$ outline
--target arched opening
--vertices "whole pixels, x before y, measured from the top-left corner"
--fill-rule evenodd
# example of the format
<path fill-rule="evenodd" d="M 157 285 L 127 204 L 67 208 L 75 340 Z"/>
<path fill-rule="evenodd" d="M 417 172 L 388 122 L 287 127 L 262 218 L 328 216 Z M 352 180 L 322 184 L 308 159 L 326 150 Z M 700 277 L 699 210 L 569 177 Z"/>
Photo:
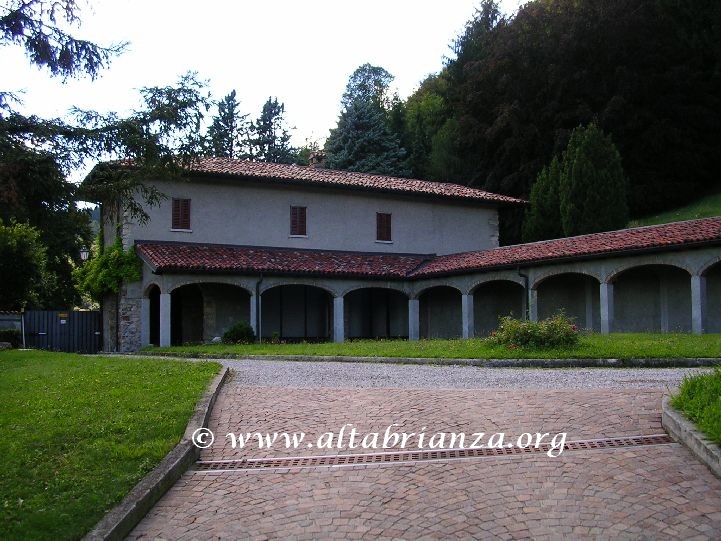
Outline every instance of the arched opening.
<path fill-rule="evenodd" d="M 153 285 L 148 289 L 149 309 L 149 343 L 156 346 L 160 346 L 160 290 L 157 285 Z"/>
<path fill-rule="evenodd" d="M 199 343 L 203 341 L 203 299 L 200 287 L 196 284 L 192 284 L 177 288 L 171 292 L 171 345 L 180 345 L 194 343 Z"/>
<path fill-rule="evenodd" d="M 613 279 L 614 291 L 614 321 L 613 330 L 617 332 L 689 332 L 691 328 L 691 309 L 690 276 L 687 271 L 668 265 L 645 265 L 625 270 Z"/>
<path fill-rule="evenodd" d="M 706 281 L 706 293 L 705 304 L 706 308 L 705 323 L 705 332 L 710 333 L 721 333 L 721 261 L 708 269 L 704 274 Z"/>
<path fill-rule="evenodd" d="M 408 338 L 408 296 L 398 291 L 386 288 L 363 288 L 352 291 L 345 295 L 345 312 L 346 338 Z"/>
<path fill-rule="evenodd" d="M 425 290 L 419 297 L 420 334 L 421 338 L 456 338 L 462 335 L 461 295 L 458 290 L 449 286 L 438 286 Z"/>
<path fill-rule="evenodd" d="M 222 283 L 204 283 L 198 285 L 202 295 L 203 303 L 203 333 L 202 340 L 208 342 L 216 338 L 222 338 L 223 334 L 234 324 L 243 321 L 250 324 L 250 293 L 241 287 Z"/>
<path fill-rule="evenodd" d="M 304 285 L 281 285 L 269 289 L 261 295 L 261 331 L 264 338 L 278 338 L 291 341 L 327 341 L 331 336 L 332 316 L 333 304 L 331 295 L 325 290 L 319 287 Z"/>
<path fill-rule="evenodd" d="M 600 320 L 599 281 L 591 276 L 575 273 L 564 273 L 546 278 L 538 284 L 537 289 L 538 315 L 540 319 L 551 317 L 562 310 L 568 316 L 573 319 L 577 327 L 600 332 Z"/>
<path fill-rule="evenodd" d="M 498 319 L 503 316 L 511 316 L 522 319 L 524 308 L 524 287 L 518 283 L 506 280 L 497 280 L 481 284 L 473 292 L 474 300 L 473 304 L 474 310 L 474 326 L 475 336 L 482 337 L 489 335 L 498 325 Z"/>

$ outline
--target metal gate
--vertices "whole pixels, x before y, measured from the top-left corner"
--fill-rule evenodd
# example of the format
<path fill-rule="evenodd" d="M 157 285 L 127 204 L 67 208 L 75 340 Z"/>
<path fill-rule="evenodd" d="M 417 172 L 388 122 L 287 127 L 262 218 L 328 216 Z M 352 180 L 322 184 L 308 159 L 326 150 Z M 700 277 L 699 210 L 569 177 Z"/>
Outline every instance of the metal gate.
<path fill-rule="evenodd" d="M 102 343 L 101 328 L 101 317 L 99 311 L 52 311 L 30 310 L 24 313 L 24 330 L 26 347 L 31 348 L 77 353 L 97 353 L 101 348 Z"/>

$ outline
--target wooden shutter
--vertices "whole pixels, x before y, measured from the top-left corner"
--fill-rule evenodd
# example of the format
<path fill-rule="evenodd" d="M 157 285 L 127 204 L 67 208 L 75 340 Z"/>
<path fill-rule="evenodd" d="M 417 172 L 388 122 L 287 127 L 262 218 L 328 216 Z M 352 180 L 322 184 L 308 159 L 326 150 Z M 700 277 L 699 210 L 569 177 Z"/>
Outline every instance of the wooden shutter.
<path fill-rule="evenodd" d="M 377 213 L 377 241 L 392 241 L 391 214 L 387 213 Z"/>
<path fill-rule="evenodd" d="M 191 199 L 174 199 L 172 201 L 172 229 L 191 230 L 190 217 L 190 207 Z"/>
<path fill-rule="evenodd" d="M 291 215 L 290 219 L 291 223 L 290 230 L 291 228 L 291 235 L 300 236 L 304 236 L 307 234 L 306 223 L 306 207 L 297 207 L 293 206 L 291 209 Z"/>

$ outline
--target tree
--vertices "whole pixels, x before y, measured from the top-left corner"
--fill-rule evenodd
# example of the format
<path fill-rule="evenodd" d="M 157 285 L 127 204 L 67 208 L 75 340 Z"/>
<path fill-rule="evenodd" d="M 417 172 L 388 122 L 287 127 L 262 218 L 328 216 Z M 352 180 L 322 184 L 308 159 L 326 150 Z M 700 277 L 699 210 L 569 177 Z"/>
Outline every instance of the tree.
<path fill-rule="evenodd" d="M 284 118 L 285 109 L 283 103 L 278 102 L 277 98 L 269 97 L 263 106 L 260 116 L 252 125 L 253 134 L 252 143 L 252 157 L 260 161 L 275 163 L 294 163 L 296 154 L 290 143 L 290 135 L 286 126 Z"/>
<path fill-rule="evenodd" d="M 558 238 L 563 236 L 563 229 L 561 221 L 559 191 L 561 168 L 558 158 L 554 157 L 549 166 L 542 169 L 531 190 L 530 199 L 530 206 L 527 210 L 523 225 L 523 241 L 527 242 Z"/>
<path fill-rule="evenodd" d="M 402 131 L 402 119 L 403 113 L 400 101 L 389 96 L 389 86 L 393 78 L 385 69 L 367 64 L 363 64 L 351 75 L 341 101 L 342 109 L 336 128 L 332 129 L 325 145 L 326 163 L 329 168 L 398 176 L 409 176 L 410 172 L 406 162 L 406 152 L 401 146 L 399 136 L 392 129 Z"/>
<path fill-rule="evenodd" d="M 457 138 L 439 137 L 440 147 L 430 147 L 440 163 L 457 163 L 461 169 L 447 168 L 451 180 L 519 197 L 528 197 L 539 171 L 566 147 L 573 128 L 595 120 L 599 128 L 612 136 L 621 156 L 628 181 L 628 204 L 632 217 L 668 209 L 717 189 L 721 165 L 721 38 L 721 3 L 712 1 L 680 2 L 673 0 L 618 0 L 613 2 L 546 0 L 526 3 L 511 17 L 501 16 L 494 1 L 485 1 L 456 42 L 455 55 L 436 78 L 445 80 L 447 87 L 437 94 L 443 98 L 447 116 L 441 124 L 424 123 L 425 136 L 403 140 L 411 156 L 428 155 L 428 145 L 449 118 L 458 126 Z M 405 108 L 429 92 L 423 84 L 408 100 Z M 519 231 L 507 231 L 501 235 L 516 242 Z M 426 164 L 422 179 L 436 174 Z"/>
<path fill-rule="evenodd" d="M 347 108 L 352 104 L 359 101 L 370 101 L 383 110 L 387 110 L 391 108 L 391 97 L 389 94 L 389 89 L 394 77 L 383 68 L 366 63 L 357 68 L 350 77 L 341 100 L 341 104 L 342 108 Z"/>
<path fill-rule="evenodd" d="M 325 146 L 327 168 L 396 176 L 408 176 L 410 172 L 405 161 L 405 152 L 400 146 L 397 138 L 389 131 L 384 113 L 371 101 L 359 100 L 349 105 L 341 115 L 336 128 L 332 130 Z"/>
<path fill-rule="evenodd" d="M 249 144 L 250 132 L 250 126 L 247 120 L 248 115 L 240 113 L 235 89 L 217 103 L 217 113 L 214 117 L 207 133 L 207 154 L 215 157 L 238 158 L 246 158 L 250 156 Z"/>
<path fill-rule="evenodd" d="M 52 76 L 67 78 L 87 75 L 94 79 L 102 69 L 108 66 L 111 58 L 121 53 L 128 44 L 124 43 L 111 45 L 106 47 L 84 40 L 77 39 L 58 25 L 63 22 L 69 26 L 79 24 L 79 11 L 76 0 L 11 0 L 0 7 L 4 12 L 0 17 L 0 46 L 17 45 L 23 48 L 32 64 L 48 70 Z M 8 92 L 0 92 L 0 106 L 7 105 Z"/>
<path fill-rule="evenodd" d="M 38 302 L 51 307 L 72 305 L 77 298 L 68 276 L 79 255 L 78 246 L 88 243 L 88 216 L 74 205 L 77 200 L 104 201 L 114 217 L 125 215 L 142 222 L 147 216 L 135 196 L 156 205 L 164 195 L 144 183 L 147 178 L 178 175 L 202 150 L 199 125 L 209 100 L 202 92 L 205 85 L 193 74 L 186 74 L 175 87 L 146 88 L 141 90 L 142 107 L 127 117 L 77 109 L 72 111 L 73 122 L 20 114 L 13 109 L 14 94 L 0 90 L 0 217 L 29 222 L 40 230 L 40 240 L 47 245 L 47 271 L 42 290 L 37 296 Z M 79 23 L 79 11 L 75 0 L 26 0 L 5 2 L 0 8 L 0 46 L 20 46 L 25 50 L 31 63 L 50 72 L 51 76 L 62 78 L 88 76 L 93 80 L 126 45 L 122 43 L 106 47 L 75 38 L 64 29 Z M 109 159 L 124 160 L 123 166 L 99 166 L 80 189 L 65 179 L 65 175 L 87 161 Z"/>
<path fill-rule="evenodd" d="M 621 163 L 621 158 L 611 139 L 598 128 L 594 122 L 585 127 L 580 126 L 573 131 L 567 148 L 564 153 L 559 185 L 560 216 L 564 234 L 569 236 L 624 228 L 629 218 L 626 197 L 626 180 Z"/>
<path fill-rule="evenodd" d="M 6 226 L 0 219 L 0 285 L 0 310 L 18 310 L 37 303 L 37 295 L 42 288 L 42 284 L 45 273 L 46 254 L 38 230 L 26 224 L 13 222 Z"/>
<path fill-rule="evenodd" d="M 12 220 L 28 223 L 39 231 L 39 240 L 46 248 L 46 270 L 42 288 L 38 290 L 34 300 L 37 306 L 59 307 L 73 306 L 80 300 L 73 286 L 71 276 L 74 265 L 80 263 L 80 248 L 89 245 L 92 237 L 89 224 L 88 212 L 77 207 L 75 199 L 76 186 L 66 181 L 53 156 L 46 152 L 40 152 L 21 146 L 0 149 L 3 159 L 0 163 L 0 219 L 8 223 Z"/>

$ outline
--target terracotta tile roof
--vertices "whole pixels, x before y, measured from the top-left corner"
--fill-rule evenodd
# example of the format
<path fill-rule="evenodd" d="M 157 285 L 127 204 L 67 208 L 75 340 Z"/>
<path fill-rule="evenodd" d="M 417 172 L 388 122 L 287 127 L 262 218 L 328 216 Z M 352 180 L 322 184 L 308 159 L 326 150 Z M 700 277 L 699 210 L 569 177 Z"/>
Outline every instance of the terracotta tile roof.
<path fill-rule="evenodd" d="M 417 279 L 441 275 L 456 274 L 549 261 L 580 258 L 647 250 L 679 247 L 710 242 L 721 242 L 721 217 L 594 234 L 442 256 L 368 253 L 277 248 L 175 243 L 137 242 L 139 252 L 157 273 L 185 272 L 305 274 L 344 277 L 361 277 L 391 279 Z"/>
<path fill-rule="evenodd" d="M 676 247 L 714 241 L 721 241 L 721 217 L 711 218 L 614 231 L 504 247 L 483 251 L 469 252 L 436 257 L 411 273 L 411 277 L 417 278 L 447 274 L 455 274 L 498 267 L 512 266 L 557 259 L 589 257 L 599 255 L 668 247 Z"/>
<path fill-rule="evenodd" d="M 147 241 L 138 241 L 136 245 L 139 253 L 157 273 L 174 272 L 201 272 L 224 273 L 262 272 L 284 274 L 304 274 L 334 276 L 384 278 L 391 279 L 405 278 L 429 256 L 418 255 L 372 254 L 352 252 L 306 250 L 296 250 L 288 248 L 276 248 L 174 243 L 155 243 Z"/>
<path fill-rule="evenodd" d="M 293 183 L 399 193 L 417 194 L 436 197 L 472 201 L 480 201 L 501 204 L 522 204 L 522 200 L 456 184 L 393 177 L 371 174 L 316 168 L 295 165 L 279 164 L 221 158 L 203 158 L 189 167 L 193 173 L 207 175 L 218 175 L 259 180 L 276 180 Z"/>

